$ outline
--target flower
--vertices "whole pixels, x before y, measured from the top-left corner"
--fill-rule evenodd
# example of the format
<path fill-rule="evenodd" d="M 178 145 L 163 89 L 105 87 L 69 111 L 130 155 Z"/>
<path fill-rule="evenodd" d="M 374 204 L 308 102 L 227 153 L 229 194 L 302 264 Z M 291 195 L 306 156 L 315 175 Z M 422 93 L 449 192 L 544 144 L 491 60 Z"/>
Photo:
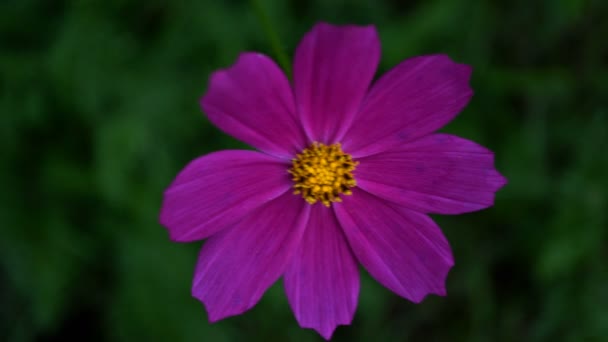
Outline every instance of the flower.
<path fill-rule="evenodd" d="M 315 330 L 328 340 L 338 325 L 351 324 L 357 303 L 360 264 L 380 283 L 397 294 L 417 303 L 429 294 L 446 295 L 445 280 L 454 263 L 449 244 L 439 228 L 427 214 L 457 214 L 479 210 L 493 205 L 495 192 L 507 182 L 495 169 L 493 152 L 463 138 L 434 132 L 452 120 L 465 106 L 473 94 L 469 84 L 471 67 L 454 62 L 444 55 L 421 56 L 406 60 L 372 83 L 380 56 L 379 38 L 374 26 L 335 26 L 319 22 L 303 39 L 295 53 L 293 85 L 270 58 L 260 53 L 243 53 L 232 67 L 212 73 L 207 92 L 201 100 L 201 106 L 211 122 L 226 133 L 254 147 L 259 151 L 230 150 L 211 153 L 194 160 L 182 170 L 164 194 L 160 219 L 174 241 L 185 242 L 208 238 L 200 253 L 192 286 L 192 295 L 204 303 L 211 322 L 242 313 L 254 306 L 269 287 L 282 276 L 289 303 L 300 325 Z"/>

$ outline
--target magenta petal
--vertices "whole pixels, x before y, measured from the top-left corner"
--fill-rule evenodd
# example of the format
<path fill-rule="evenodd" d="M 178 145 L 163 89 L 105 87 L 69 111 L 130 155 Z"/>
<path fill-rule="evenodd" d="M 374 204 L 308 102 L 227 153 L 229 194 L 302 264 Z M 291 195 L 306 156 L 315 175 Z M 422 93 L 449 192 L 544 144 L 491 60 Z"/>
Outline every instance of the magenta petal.
<path fill-rule="evenodd" d="M 297 48 L 294 63 L 294 83 L 297 106 L 305 130 L 310 140 L 325 143 L 333 143 L 339 141 L 355 116 L 377 68 L 380 56 L 380 44 L 377 32 L 373 26 L 336 26 L 324 23 L 320 23 L 307 33 Z"/>
<path fill-rule="evenodd" d="M 496 191 L 507 182 L 494 168 L 494 156 L 491 151 L 469 140 L 446 134 L 434 134 L 403 145 L 396 149 L 359 159 L 360 163 L 357 168 L 356 175 L 359 187 L 377 196 L 418 211 L 430 213 L 455 214 L 479 210 L 493 205 Z"/>
<path fill-rule="evenodd" d="M 358 267 L 332 209 L 317 205 L 312 208 L 310 218 L 300 247 L 286 271 L 284 279 L 286 292 L 292 309 L 301 327 L 313 328 L 326 339 L 330 339 L 337 325 L 346 325 L 351 323 L 356 307 L 359 288 L 359 276 Z"/>
<path fill-rule="evenodd" d="M 172 239 L 178 241 L 191 241 L 203 239 L 234 223 L 256 208 L 288 191 L 291 186 L 291 181 L 287 172 L 288 166 L 278 159 L 258 152 L 248 151 L 229 150 L 209 154 L 194 160 L 182 170 L 165 192 L 159 220 L 168 229 Z"/>
<path fill-rule="evenodd" d="M 354 157 L 360 157 L 384 151 L 435 131 L 447 124 L 465 107 L 473 93 L 469 85 L 471 70 L 469 66 L 455 63 L 444 55 L 434 55 L 417 57 L 406 60 L 391 70 L 376 82 L 365 99 L 360 113 L 343 140 L 343 147 L 352 153 Z"/>
<path fill-rule="evenodd" d="M 265 291 L 281 276 L 298 247 L 308 218 L 310 207 L 306 202 L 290 193 L 286 194 L 258 209 L 232 227 L 213 236 L 206 242 L 201 251 L 196 268 L 192 289 L 193 296 L 203 302 L 206 308 L 211 322 L 230 316 L 240 314 L 254 306 L 258 302 Z"/>
<path fill-rule="evenodd" d="M 414 302 L 419 302 L 429 293 L 445 295 L 445 282 L 449 269 L 454 265 L 450 248 L 446 239 L 437 225 L 426 215 L 388 203 L 359 189 L 355 189 L 352 196 L 345 196 L 343 204 L 335 206 L 336 213 L 354 253 L 360 262 L 375 279 L 394 292 Z"/>
<path fill-rule="evenodd" d="M 211 76 L 209 86 L 206 94 L 201 100 L 201 106 L 212 123 L 228 134 L 267 153 L 281 157 L 290 158 L 305 147 L 306 143 L 304 133 L 297 119 L 292 91 L 287 78 L 274 62 L 265 55 L 257 53 L 243 53 L 232 67 L 218 71 Z"/>

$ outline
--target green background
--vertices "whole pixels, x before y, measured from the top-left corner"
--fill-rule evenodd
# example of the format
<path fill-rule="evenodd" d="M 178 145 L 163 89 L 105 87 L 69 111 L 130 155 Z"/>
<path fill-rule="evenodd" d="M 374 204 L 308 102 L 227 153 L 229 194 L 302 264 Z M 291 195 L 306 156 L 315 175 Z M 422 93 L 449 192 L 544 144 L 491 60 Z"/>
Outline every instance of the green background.
<path fill-rule="evenodd" d="M 59 1 L 0 0 L 0 341 L 321 341 L 316 332 L 299 328 L 289 308 L 280 282 L 269 290 L 258 305 L 246 314 L 209 325 L 203 306 L 189 295 L 192 272 L 201 243 L 173 244 L 157 220 L 163 190 L 187 162 L 210 151 L 244 146 L 211 126 L 197 106 L 211 71 L 231 65 L 241 51 L 260 51 L 276 57 L 258 16 L 249 1 Z M 443 0 L 413 1 L 260 1 L 290 59 L 299 40 L 317 21 L 377 25 L 383 49 L 380 73 L 410 56 L 444 52 L 459 62 L 472 65 L 475 96 L 465 111 L 444 130 L 471 139 L 496 151 L 496 166 L 510 181 L 498 194 L 494 208 L 462 216 L 435 216 L 450 241 L 457 262 L 447 280 L 448 297 L 431 296 L 418 306 L 393 294 L 364 274 L 358 308 L 353 325 L 336 329 L 335 341 L 608 341 L 608 181 L 608 15 L 606 1 L 560 0 L 491 2 Z"/>

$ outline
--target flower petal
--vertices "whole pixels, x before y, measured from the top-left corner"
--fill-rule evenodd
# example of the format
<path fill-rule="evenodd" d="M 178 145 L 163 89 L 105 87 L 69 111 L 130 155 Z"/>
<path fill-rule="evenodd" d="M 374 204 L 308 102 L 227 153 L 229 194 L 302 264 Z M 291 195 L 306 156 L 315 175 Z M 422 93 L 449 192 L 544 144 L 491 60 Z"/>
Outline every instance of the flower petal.
<path fill-rule="evenodd" d="M 456 214 L 479 210 L 493 205 L 496 191 L 506 183 L 506 179 L 494 169 L 494 154 L 487 149 L 468 140 L 447 134 L 433 134 L 406 144 L 396 149 L 360 159 L 356 174 L 359 187 L 377 196 L 421 212 L 447 214 Z"/>
<path fill-rule="evenodd" d="M 310 218 L 300 247 L 286 271 L 284 279 L 286 292 L 292 309 L 301 327 L 313 328 L 326 339 L 330 339 L 337 325 L 347 325 L 351 323 L 355 312 L 359 290 L 359 276 L 358 267 L 338 222 L 332 209 L 320 205 L 312 206 Z"/>
<path fill-rule="evenodd" d="M 376 71 L 380 56 L 380 44 L 377 32 L 373 26 L 336 26 L 320 22 L 303 38 L 296 51 L 294 63 L 294 83 L 297 106 L 305 130 L 310 140 L 326 143 L 336 143 L 348 128 L 359 108 L 362 100 Z"/>
<path fill-rule="evenodd" d="M 281 276 L 299 245 L 311 208 L 306 202 L 290 193 L 286 194 L 258 209 L 232 227 L 213 236 L 206 242 L 201 251 L 196 268 L 192 289 L 193 296 L 203 302 L 211 322 L 230 316 L 240 314 L 254 306 L 258 302 L 265 291 Z"/>
<path fill-rule="evenodd" d="M 182 170 L 165 192 L 159 220 L 169 231 L 171 239 L 178 241 L 191 241 L 203 239 L 234 223 L 258 207 L 288 191 L 291 186 L 291 181 L 287 172 L 288 166 L 278 159 L 258 152 L 248 151 L 229 150 L 209 154 L 194 160 Z"/>
<path fill-rule="evenodd" d="M 352 196 L 345 196 L 343 205 L 335 205 L 336 214 L 343 228 L 354 254 L 372 276 L 390 290 L 414 302 L 419 302 L 429 293 L 445 295 L 445 281 L 448 271 L 453 265 L 453 259 L 449 245 L 439 228 L 428 216 L 384 201 L 355 187 Z"/>
<path fill-rule="evenodd" d="M 269 57 L 258 53 L 243 53 L 235 64 L 228 69 L 217 71 L 211 76 L 209 86 L 206 94 L 201 100 L 201 106 L 211 122 L 226 133 L 269 154 L 290 158 L 305 147 L 306 143 L 304 133 L 296 117 L 295 107 L 291 88 L 285 75 Z"/>
<path fill-rule="evenodd" d="M 469 66 L 455 63 L 444 55 L 414 57 L 401 63 L 376 82 L 365 99 L 361 111 L 343 140 L 344 149 L 350 151 L 354 157 L 360 157 L 384 151 L 435 131 L 448 123 L 465 107 L 473 93 L 468 84 L 472 70 Z"/>

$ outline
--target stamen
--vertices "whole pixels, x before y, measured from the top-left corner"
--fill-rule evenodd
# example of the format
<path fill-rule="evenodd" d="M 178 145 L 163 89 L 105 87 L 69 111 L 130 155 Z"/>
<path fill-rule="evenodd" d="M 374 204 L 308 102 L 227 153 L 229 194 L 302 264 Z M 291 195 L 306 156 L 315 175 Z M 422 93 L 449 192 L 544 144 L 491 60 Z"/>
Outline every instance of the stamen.
<path fill-rule="evenodd" d="M 349 195 L 353 194 L 349 188 L 356 187 L 356 181 L 353 174 L 358 162 L 352 160 L 352 155 L 343 152 L 339 143 L 330 145 L 314 142 L 311 146 L 305 149 L 292 160 L 293 166 L 288 172 L 293 175 L 294 187 L 294 194 L 301 194 L 304 199 L 311 205 L 319 201 L 329 208 L 332 202 L 341 202 L 340 194 Z"/>

